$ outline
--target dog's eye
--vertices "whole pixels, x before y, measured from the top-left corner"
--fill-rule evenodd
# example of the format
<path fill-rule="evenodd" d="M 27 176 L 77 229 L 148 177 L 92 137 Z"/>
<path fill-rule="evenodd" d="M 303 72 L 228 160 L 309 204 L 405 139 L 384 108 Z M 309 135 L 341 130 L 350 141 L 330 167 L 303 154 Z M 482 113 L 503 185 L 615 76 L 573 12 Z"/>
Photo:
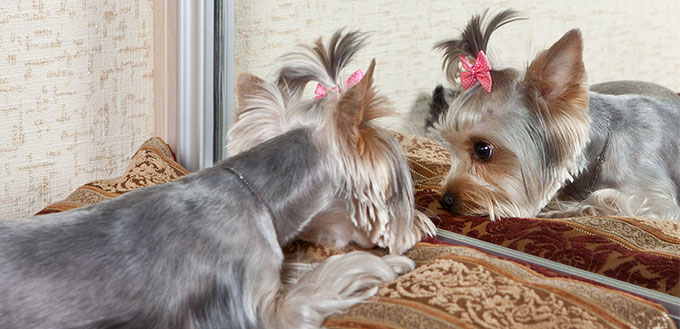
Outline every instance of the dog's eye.
<path fill-rule="evenodd" d="M 494 146 L 485 142 L 478 142 L 474 144 L 474 149 L 475 155 L 478 159 L 482 160 L 486 160 L 490 159 L 494 152 Z"/>

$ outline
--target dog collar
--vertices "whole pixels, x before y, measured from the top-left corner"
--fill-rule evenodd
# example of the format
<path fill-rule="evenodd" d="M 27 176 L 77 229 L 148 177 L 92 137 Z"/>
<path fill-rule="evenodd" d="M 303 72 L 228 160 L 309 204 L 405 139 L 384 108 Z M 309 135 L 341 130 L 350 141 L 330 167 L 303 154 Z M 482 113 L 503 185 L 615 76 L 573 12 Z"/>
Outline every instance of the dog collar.
<path fill-rule="evenodd" d="M 606 139 L 603 147 L 601 151 L 596 159 L 597 163 L 590 181 L 589 188 L 590 193 L 592 193 L 595 184 L 598 178 L 602 168 L 602 164 L 606 161 L 605 155 L 607 151 L 609 145 L 612 132 L 612 126 L 611 117 L 608 117 L 607 122 L 608 122 Z"/>
<path fill-rule="evenodd" d="M 276 222 L 273 212 L 269 206 L 262 197 L 249 182 L 239 171 L 232 167 L 225 167 L 226 170 L 231 172 L 239 178 L 239 179 L 248 189 L 260 202 L 265 208 L 271 217 L 273 223 Z"/>

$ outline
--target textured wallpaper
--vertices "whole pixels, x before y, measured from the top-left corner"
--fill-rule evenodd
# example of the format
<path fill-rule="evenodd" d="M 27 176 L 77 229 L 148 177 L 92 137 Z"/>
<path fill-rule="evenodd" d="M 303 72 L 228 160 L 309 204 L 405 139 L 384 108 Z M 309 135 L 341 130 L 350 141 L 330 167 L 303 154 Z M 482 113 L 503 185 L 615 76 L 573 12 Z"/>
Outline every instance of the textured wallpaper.
<path fill-rule="evenodd" d="M 116 176 L 123 172 L 132 154 L 153 132 L 153 0 L 0 0 L 0 219 L 29 215 L 50 203 L 61 199 L 78 186 L 91 180 Z M 581 27 L 585 43 L 585 61 L 591 83 L 620 79 L 638 79 L 657 82 L 680 91 L 680 44 L 676 41 L 680 32 L 680 0 L 665 0 L 643 3 L 630 0 L 586 1 L 450 1 L 324 1 L 260 0 L 255 1 L 235 1 L 236 45 L 236 71 L 265 75 L 278 57 L 298 43 L 308 43 L 320 36 L 328 36 L 340 26 L 372 32 L 368 46 L 347 69 L 366 68 L 371 58 L 377 59 L 376 81 L 380 90 L 389 97 L 399 112 L 406 113 L 419 106 L 435 85 L 444 82 L 440 53 L 432 50 L 433 43 L 457 34 L 470 16 L 487 8 L 515 8 L 530 20 L 511 24 L 499 30 L 489 45 L 502 65 L 523 66 L 539 50 L 549 46 L 570 28 Z M 388 123 L 398 126 L 399 120 Z"/>
<path fill-rule="evenodd" d="M 445 81 L 441 68 L 441 53 L 432 50 L 433 43 L 457 36 L 471 15 L 483 12 L 487 8 L 513 8 L 524 14 L 529 20 L 509 24 L 497 31 L 490 43 L 490 49 L 502 66 L 524 67 L 539 50 L 549 47 L 571 28 L 580 28 L 584 38 L 584 59 L 590 83 L 622 79 L 634 79 L 657 82 L 680 92 L 680 42 L 680 0 L 641 1 L 637 0 L 509 1 L 452 0 L 421 1 L 321 1 L 261 0 L 257 1 L 236 1 L 235 17 L 236 29 L 236 72 L 248 71 L 260 75 L 267 73 L 277 57 L 298 43 L 308 43 L 320 36 L 328 37 L 332 32 L 341 27 L 373 32 L 369 44 L 347 69 L 349 74 L 357 68 L 367 68 L 371 58 L 376 57 L 376 80 L 378 88 L 388 96 L 400 113 L 410 112 L 437 84 Z"/>
<path fill-rule="evenodd" d="M 0 7 L 0 219 L 30 215 L 50 203 L 61 199 L 78 186 L 95 179 L 108 178 L 121 174 L 134 151 L 151 135 L 153 128 L 153 0 L 128 0 L 2 0 Z"/>

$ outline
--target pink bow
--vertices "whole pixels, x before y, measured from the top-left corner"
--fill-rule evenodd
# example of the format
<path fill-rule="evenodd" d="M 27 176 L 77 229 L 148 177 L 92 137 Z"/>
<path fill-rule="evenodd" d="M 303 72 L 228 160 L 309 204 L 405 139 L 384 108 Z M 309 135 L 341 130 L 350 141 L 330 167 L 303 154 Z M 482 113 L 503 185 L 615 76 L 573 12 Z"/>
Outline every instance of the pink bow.
<path fill-rule="evenodd" d="M 348 89 L 359 83 L 363 77 L 363 73 L 361 69 L 359 69 L 349 76 L 345 83 L 344 90 Z M 334 90 L 339 92 L 339 87 L 334 87 L 328 88 L 320 83 L 318 83 L 315 90 L 315 94 L 318 95 L 313 98 L 318 99 L 322 98 L 326 96 L 329 90 Z"/>
<path fill-rule="evenodd" d="M 461 72 L 461 83 L 464 90 L 468 89 L 475 85 L 478 80 L 482 86 L 487 92 L 491 93 L 492 82 L 491 73 L 490 75 L 491 67 L 489 62 L 484 52 L 480 50 L 475 60 L 475 64 L 473 65 L 469 62 L 467 58 L 460 54 L 459 57 L 463 68 L 467 71 Z"/>

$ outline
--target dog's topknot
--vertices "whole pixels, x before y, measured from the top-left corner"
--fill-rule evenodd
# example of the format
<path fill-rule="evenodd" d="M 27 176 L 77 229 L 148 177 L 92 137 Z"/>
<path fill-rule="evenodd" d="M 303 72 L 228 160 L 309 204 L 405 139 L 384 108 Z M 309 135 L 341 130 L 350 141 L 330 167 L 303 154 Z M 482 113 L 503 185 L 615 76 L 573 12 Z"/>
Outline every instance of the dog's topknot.
<path fill-rule="evenodd" d="M 295 98 L 301 94 L 306 84 L 311 81 L 317 81 L 328 87 L 335 87 L 342 88 L 339 75 L 343 68 L 349 63 L 356 52 L 364 47 L 368 35 L 357 31 L 352 31 L 345 33 L 343 29 L 339 29 L 331 37 L 326 47 L 321 38 L 317 39 L 313 46 L 302 45 L 298 50 L 284 55 L 280 59 L 280 63 L 275 71 L 276 83 L 282 91 L 286 91 L 290 97 Z"/>
<path fill-rule="evenodd" d="M 460 72 L 459 63 L 459 55 L 475 58 L 481 49 L 487 53 L 487 45 L 493 32 L 504 25 L 515 21 L 525 19 L 519 16 L 517 11 L 510 9 L 506 9 L 494 15 L 489 15 L 489 10 L 487 10 L 481 15 L 476 15 L 472 17 L 458 39 L 444 40 L 435 44 L 433 49 L 444 50 L 444 59 L 442 67 L 445 70 L 450 81 L 453 82 Z"/>

